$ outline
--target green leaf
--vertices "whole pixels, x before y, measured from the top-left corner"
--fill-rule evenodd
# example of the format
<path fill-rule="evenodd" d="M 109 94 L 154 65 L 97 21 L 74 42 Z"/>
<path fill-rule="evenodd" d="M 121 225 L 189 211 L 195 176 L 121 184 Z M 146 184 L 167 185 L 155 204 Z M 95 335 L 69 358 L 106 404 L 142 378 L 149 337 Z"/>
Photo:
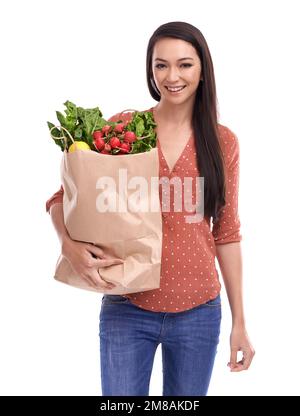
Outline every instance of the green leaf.
<path fill-rule="evenodd" d="M 83 109 L 82 107 L 78 107 L 78 115 L 79 121 L 82 126 L 84 134 L 84 137 L 87 142 L 87 143 L 91 145 L 93 140 L 92 135 L 95 130 L 98 130 L 102 128 L 106 123 L 106 121 L 102 118 L 102 114 L 98 107 L 90 109 Z"/>
<path fill-rule="evenodd" d="M 107 124 L 106 120 L 102 118 L 98 118 L 94 127 L 92 131 L 92 133 L 97 130 L 101 130 L 103 126 Z"/>
<path fill-rule="evenodd" d="M 51 132 L 51 134 L 55 137 L 57 137 L 57 139 L 55 139 L 51 137 L 51 141 L 52 139 L 61 149 L 63 152 L 65 145 L 65 143 L 63 138 L 61 138 L 61 133 L 59 129 L 58 128 L 54 128 Z M 55 126 L 53 123 L 49 122 L 47 122 L 47 124 L 49 128 L 50 131 L 51 129 L 51 128 Z"/>
<path fill-rule="evenodd" d="M 154 129 L 156 126 L 153 116 L 152 112 L 135 112 L 130 123 L 128 123 L 126 130 L 134 131 L 138 137 L 143 137 L 143 140 L 139 139 L 133 143 L 132 148 L 132 153 L 138 153 L 148 151 L 155 147 L 156 147 L 156 134 Z"/>
<path fill-rule="evenodd" d="M 75 104 L 69 101 L 67 101 L 63 104 L 68 108 L 65 111 L 66 115 L 65 120 L 66 127 L 71 134 L 73 135 L 76 127 L 77 119 L 77 108 Z"/>
<path fill-rule="evenodd" d="M 136 127 L 136 132 L 137 136 L 142 136 L 144 134 L 145 128 L 144 122 L 142 118 L 141 118 L 137 120 Z"/>
<path fill-rule="evenodd" d="M 67 124 L 66 121 L 65 117 L 61 112 L 57 111 L 56 112 L 57 118 L 60 123 L 63 127 L 67 128 L 66 125 Z"/>
<path fill-rule="evenodd" d="M 81 139 L 83 135 L 83 131 L 82 127 L 78 126 L 74 131 L 74 138 L 77 139 Z"/>

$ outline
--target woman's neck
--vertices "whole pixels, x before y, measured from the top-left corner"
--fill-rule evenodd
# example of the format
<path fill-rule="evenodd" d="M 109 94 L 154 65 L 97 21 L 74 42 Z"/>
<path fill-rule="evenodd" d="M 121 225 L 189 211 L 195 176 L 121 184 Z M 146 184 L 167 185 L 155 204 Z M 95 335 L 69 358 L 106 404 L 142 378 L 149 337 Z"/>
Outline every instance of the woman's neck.
<path fill-rule="evenodd" d="M 159 102 L 153 109 L 154 118 L 158 121 L 163 121 L 164 124 L 171 125 L 177 128 L 180 128 L 186 126 L 191 126 L 192 122 L 192 112 L 193 108 L 185 103 L 182 105 L 171 105 L 168 103 Z"/>

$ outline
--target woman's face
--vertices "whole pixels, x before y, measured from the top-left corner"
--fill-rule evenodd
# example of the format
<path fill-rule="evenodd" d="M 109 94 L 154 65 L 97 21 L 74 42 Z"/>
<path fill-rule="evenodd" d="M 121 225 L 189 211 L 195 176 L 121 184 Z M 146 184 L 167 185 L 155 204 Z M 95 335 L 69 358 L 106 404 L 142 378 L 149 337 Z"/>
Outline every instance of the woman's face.
<path fill-rule="evenodd" d="M 201 62 L 195 49 L 190 43 L 180 39 L 168 38 L 163 38 L 156 42 L 154 47 L 152 59 L 152 69 L 155 83 L 161 95 L 161 100 L 165 100 L 177 104 L 185 102 L 195 97 L 198 86 L 201 76 Z M 172 87 L 184 87 L 182 90 L 173 92 L 169 89 Z"/>

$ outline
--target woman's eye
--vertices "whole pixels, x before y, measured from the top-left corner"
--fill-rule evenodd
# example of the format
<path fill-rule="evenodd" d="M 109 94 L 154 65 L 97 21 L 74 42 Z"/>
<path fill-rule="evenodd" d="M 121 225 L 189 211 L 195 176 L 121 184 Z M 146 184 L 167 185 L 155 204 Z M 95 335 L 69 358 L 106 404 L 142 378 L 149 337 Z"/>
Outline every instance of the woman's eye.
<path fill-rule="evenodd" d="M 193 66 L 191 64 L 187 63 L 184 64 L 182 64 L 180 65 L 185 67 L 185 68 Z M 156 68 L 161 69 L 159 68 L 166 66 L 163 64 L 158 64 L 157 63 Z"/>

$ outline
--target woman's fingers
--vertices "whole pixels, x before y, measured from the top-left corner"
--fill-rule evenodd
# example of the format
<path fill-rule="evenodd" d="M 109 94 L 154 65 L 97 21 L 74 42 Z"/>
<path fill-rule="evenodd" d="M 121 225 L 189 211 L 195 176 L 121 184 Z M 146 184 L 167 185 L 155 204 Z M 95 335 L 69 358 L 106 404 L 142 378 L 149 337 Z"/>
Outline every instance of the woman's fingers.
<path fill-rule="evenodd" d="M 237 362 L 237 352 L 238 351 L 234 350 L 231 353 L 231 358 L 229 363 L 228 364 L 232 372 L 239 372 L 245 370 L 247 370 L 250 366 L 255 353 L 254 350 L 244 350 L 243 352 L 243 356 L 241 360 Z"/>
<path fill-rule="evenodd" d="M 88 244 L 88 250 L 92 253 L 97 257 L 94 261 L 94 263 L 93 263 L 95 267 L 107 267 L 116 264 L 122 264 L 124 261 L 121 259 L 114 258 L 110 258 L 106 255 L 102 249 L 92 244 Z"/>
<path fill-rule="evenodd" d="M 118 259 L 110 258 L 112 259 L 107 258 L 105 259 L 95 259 L 95 265 L 99 268 L 107 267 L 113 265 L 122 264 L 124 261 L 122 259 Z"/>
<path fill-rule="evenodd" d="M 247 370 L 250 366 L 252 361 L 255 354 L 253 347 L 250 347 L 250 348 L 244 351 L 243 352 L 243 369 Z"/>
<path fill-rule="evenodd" d="M 236 367 L 237 363 L 237 358 L 238 348 L 233 348 L 231 349 L 230 362 L 229 361 L 228 366 L 232 369 Z"/>
<path fill-rule="evenodd" d="M 97 270 L 94 269 L 90 271 L 88 277 L 92 283 L 92 284 L 95 288 L 110 289 L 111 289 L 116 286 L 115 285 L 109 282 L 107 282 L 103 279 L 101 277 Z"/>
<path fill-rule="evenodd" d="M 87 243 L 87 250 L 93 254 L 97 257 L 101 258 L 105 258 L 106 257 L 102 249 L 99 247 L 93 244 L 89 243 Z"/>
<path fill-rule="evenodd" d="M 231 351 L 230 361 L 228 365 L 232 371 L 236 372 L 248 369 L 251 363 L 255 353 L 254 349 L 251 343 L 245 328 L 244 327 L 234 326 L 231 333 L 230 337 L 230 341 Z M 237 355 L 240 350 L 242 353 L 242 359 L 237 362 Z"/>
<path fill-rule="evenodd" d="M 91 285 L 96 288 L 111 289 L 115 287 L 116 285 L 112 283 L 108 282 L 101 278 L 98 269 L 101 268 L 108 267 L 112 265 L 121 264 L 124 262 L 122 259 L 113 258 L 109 258 L 104 254 L 103 250 L 99 247 L 90 243 L 86 243 L 86 248 L 90 253 L 94 255 L 94 257 L 89 258 L 87 266 L 88 270 L 85 274 L 85 279 L 88 280 Z"/>

